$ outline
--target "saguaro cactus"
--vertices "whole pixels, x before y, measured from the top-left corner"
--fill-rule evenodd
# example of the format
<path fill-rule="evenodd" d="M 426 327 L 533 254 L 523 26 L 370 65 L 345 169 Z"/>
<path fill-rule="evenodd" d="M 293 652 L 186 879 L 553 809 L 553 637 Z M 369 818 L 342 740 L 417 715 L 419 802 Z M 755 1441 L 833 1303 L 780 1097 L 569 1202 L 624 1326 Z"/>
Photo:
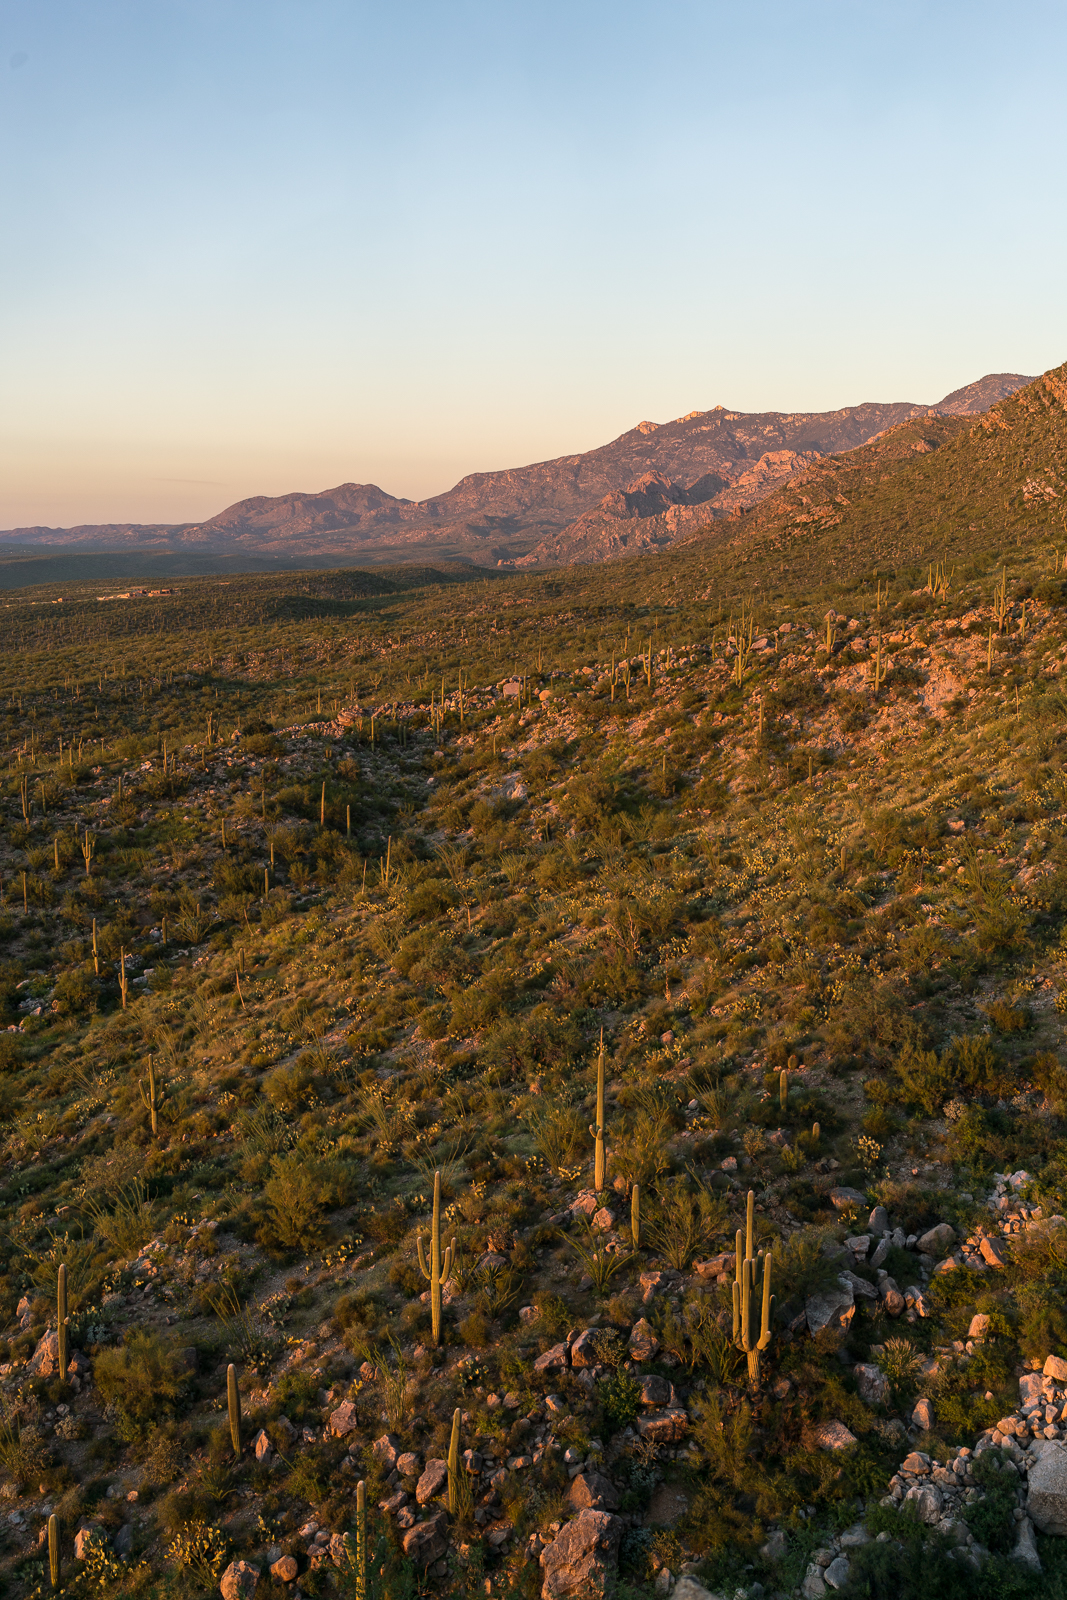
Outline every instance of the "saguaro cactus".
<path fill-rule="evenodd" d="M 241 1457 L 241 1407 L 236 1368 L 232 1363 L 227 1366 L 227 1395 L 229 1422 L 232 1442 L 236 1457 Z"/>
<path fill-rule="evenodd" d="M 598 1059 L 597 1086 L 596 1121 L 589 1126 L 589 1131 L 595 1142 L 594 1187 L 598 1194 L 604 1189 L 606 1181 L 605 1118 L 605 1063 L 603 1037 L 601 1030 L 600 1050 Z"/>
<path fill-rule="evenodd" d="M 60 1531 L 59 1522 L 57 1517 L 54 1513 L 49 1516 L 47 1527 L 50 1583 L 53 1590 L 58 1590 L 61 1582 Z"/>
<path fill-rule="evenodd" d="M 456 1255 L 456 1240 L 452 1238 L 442 1257 L 440 1227 L 440 1201 L 441 1177 L 439 1169 L 435 1172 L 429 1265 L 426 1259 L 423 1235 L 417 1235 L 417 1248 L 420 1267 L 430 1286 L 433 1343 L 436 1347 L 440 1342 L 442 1303 L 442 1287 L 450 1278 Z"/>
<path fill-rule="evenodd" d="M 68 1335 L 69 1325 L 67 1299 L 67 1273 L 65 1264 L 60 1264 L 57 1277 L 57 1321 L 59 1372 L 61 1380 L 66 1378 L 69 1354 L 68 1345 Z"/>
<path fill-rule="evenodd" d="M 123 1010 L 127 1008 L 128 986 L 128 975 L 126 969 L 126 953 L 124 946 L 120 948 L 120 955 L 118 967 L 118 977 L 121 999 L 121 1005 Z"/>
<path fill-rule="evenodd" d="M 780 1071 L 779 1081 L 780 1097 L 780 1107 L 783 1112 L 786 1111 L 788 1098 L 788 1069 L 784 1068 Z"/>
<path fill-rule="evenodd" d="M 640 1185 L 635 1183 L 632 1188 L 631 1201 L 631 1228 L 632 1240 L 635 1250 L 640 1248 Z"/>
<path fill-rule="evenodd" d="M 367 1551 L 366 1528 L 366 1490 L 364 1480 L 359 1480 L 356 1487 L 356 1544 L 355 1567 L 355 1586 L 356 1600 L 366 1600 L 367 1590 Z"/>
<path fill-rule="evenodd" d="M 448 1456 L 448 1495 L 450 1516 L 456 1517 L 458 1511 L 460 1478 L 460 1434 L 461 1412 L 458 1407 L 453 1414 L 451 1435 Z"/>
<path fill-rule="evenodd" d="M 774 1301 L 771 1295 L 771 1255 L 769 1251 L 756 1256 L 753 1251 L 754 1219 L 754 1194 L 749 1190 L 745 1234 L 739 1229 L 736 1234 L 736 1275 L 733 1287 L 733 1338 L 735 1346 L 744 1351 L 747 1357 L 750 1388 L 757 1389 L 760 1383 L 760 1361 L 762 1351 L 769 1345 L 771 1338 L 770 1319 Z M 761 1257 L 763 1262 L 762 1285 L 762 1306 L 757 1337 L 757 1303 L 756 1270 Z"/>
<path fill-rule="evenodd" d="M 158 1111 L 167 1095 L 162 1083 L 157 1083 L 154 1071 L 153 1057 L 150 1053 L 148 1060 L 148 1088 L 146 1092 L 144 1079 L 139 1080 L 139 1087 L 142 1099 L 150 1114 L 151 1130 L 153 1137 L 158 1137 Z"/>

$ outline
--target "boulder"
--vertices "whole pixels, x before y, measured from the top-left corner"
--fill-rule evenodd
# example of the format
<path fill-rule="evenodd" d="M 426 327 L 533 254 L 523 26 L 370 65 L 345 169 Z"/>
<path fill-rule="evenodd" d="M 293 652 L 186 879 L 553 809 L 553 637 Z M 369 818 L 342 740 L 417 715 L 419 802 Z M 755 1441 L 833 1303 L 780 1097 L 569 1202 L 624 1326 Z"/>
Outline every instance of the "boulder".
<path fill-rule="evenodd" d="M 950 1254 L 956 1242 L 956 1232 L 950 1223 L 942 1222 L 929 1230 L 918 1239 L 916 1247 L 919 1253 L 932 1256 L 939 1261 Z"/>
<path fill-rule="evenodd" d="M 538 1356 L 533 1365 L 534 1373 L 549 1373 L 567 1369 L 569 1365 L 569 1348 L 565 1341 L 553 1346 Z"/>
<path fill-rule="evenodd" d="M 991 1320 L 989 1314 L 981 1313 L 976 1313 L 971 1320 L 968 1331 L 968 1337 L 973 1340 L 983 1338 L 988 1333 Z"/>
<path fill-rule="evenodd" d="M 844 1211 L 854 1207 L 862 1210 L 866 1204 L 865 1196 L 853 1188 L 845 1186 L 840 1186 L 830 1190 L 830 1199 L 835 1209 Z"/>
<path fill-rule="evenodd" d="M 447 1486 L 448 1472 L 447 1460 L 439 1459 L 429 1459 L 417 1483 L 415 1494 L 418 1504 L 424 1505 L 437 1496 Z"/>
<path fill-rule="evenodd" d="M 878 1238 L 889 1230 L 889 1217 L 886 1208 L 881 1205 L 876 1205 L 870 1213 L 867 1226 L 870 1233 Z"/>
<path fill-rule="evenodd" d="M 650 1413 L 637 1419 L 637 1431 L 641 1438 L 656 1444 L 677 1444 L 683 1440 L 688 1430 L 689 1424 L 688 1412 L 681 1408 L 674 1408 Z"/>
<path fill-rule="evenodd" d="M 1003 1268 L 1007 1266 L 1009 1258 L 1008 1246 L 1001 1238 L 982 1238 L 980 1245 L 981 1255 L 988 1265 L 995 1268 Z"/>
<path fill-rule="evenodd" d="M 272 1577 L 283 1583 L 292 1583 L 298 1575 L 298 1564 L 295 1558 L 290 1555 L 284 1555 L 270 1565 L 269 1571 Z"/>
<path fill-rule="evenodd" d="M 1022 1375 L 1019 1380 L 1020 1401 L 1024 1407 L 1032 1402 L 1037 1403 L 1042 1399 L 1044 1380 L 1042 1373 L 1029 1372 Z"/>
<path fill-rule="evenodd" d="M 927 1525 L 933 1526 L 939 1521 L 943 1507 L 943 1495 L 941 1489 L 933 1482 L 910 1488 L 905 1495 L 905 1501 L 915 1503 L 919 1520 Z"/>
<path fill-rule="evenodd" d="M 59 1372 L 59 1350 L 58 1331 L 49 1329 L 42 1337 L 27 1365 L 26 1374 L 40 1379 L 58 1376 Z"/>
<path fill-rule="evenodd" d="M 641 1405 L 645 1407 L 663 1408 L 669 1405 L 672 1399 L 673 1387 L 669 1381 L 661 1376 L 647 1375 L 641 1379 Z"/>
<path fill-rule="evenodd" d="M 807 1299 L 805 1313 L 809 1331 L 813 1336 L 828 1327 L 844 1330 L 853 1318 L 855 1307 L 855 1298 L 852 1284 L 846 1279 L 840 1278 L 837 1286 Z"/>
<path fill-rule="evenodd" d="M 577 1510 L 588 1509 L 615 1511 L 618 1507 L 618 1491 L 610 1479 L 595 1470 L 589 1470 L 576 1476 L 571 1483 L 568 1496 L 571 1505 Z"/>
<path fill-rule="evenodd" d="M 371 1453 L 375 1460 L 380 1463 L 386 1472 L 391 1472 L 395 1467 L 400 1448 L 400 1440 L 390 1434 L 384 1434 L 371 1445 Z"/>
<path fill-rule="evenodd" d="M 1043 1375 L 1060 1383 L 1067 1383 L 1067 1361 L 1057 1356 L 1050 1354 L 1045 1361 L 1043 1369 Z"/>
<path fill-rule="evenodd" d="M 776 1529 L 771 1532 L 759 1552 L 763 1559 L 769 1562 L 777 1562 L 784 1559 L 788 1551 L 788 1537 L 784 1530 Z"/>
<path fill-rule="evenodd" d="M 100 1524 L 89 1524 L 81 1527 L 76 1532 L 74 1542 L 74 1556 L 77 1561 L 86 1561 L 90 1546 L 105 1544 L 106 1538 Z"/>
<path fill-rule="evenodd" d="M 594 1347 L 596 1330 L 592 1329 L 586 1329 L 578 1334 L 570 1348 L 570 1360 L 573 1368 L 585 1368 L 592 1367 L 598 1364 L 598 1358 Z"/>
<path fill-rule="evenodd" d="M 720 1597 L 715 1595 L 691 1576 L 686 1575 L 681 1577 L 671 1591 L 672 1600 L 720 1600 Z"/>
<path fill-rule="evenodd" d="M 329 1428 L 331 1433 L 338 1437 L 343 1437 L 357 1430 L 359 1424 L 355 1404 L 350 1401 L 345 1401 L 331 1413 L 329 1420 Z"/>
<path fill-rule="evenodd" d="M 887 1287 L 884 1292 L 883 1299 L 883 1306 L 888 1316 L 896 1318 L 903 1314 L 906 1306 L 905 1296 L 897 1287 Z"/>
<path fill-rule="evenodd" d="M 421 1523 L 417 1523 L 404 1533 L 402 1542 L 403 1554 L 417 1566 L 425 1568 L 445 1554 L 447 1547 L 447 1519 L 443 1511 Z"/>
<path fill-rule="evenodd" d="M 615 1226 L 615 1216 L 609 1207 L 602 1207 L 594 1213 L 592 1220 L 592 1226 L 599 1231 L 609 1231 Z"/>
<path fill-rule="evenodd" d="M 222 1574 L 220 1582 L 220 1590 L 224 1600 L 249 1600 L 254 1593 L 260 1577 L 260 1570 L 249 1563 L 242 1561 L 235 1561 L 230 1564 Z"/>
<path fill-rule="evenodd" d="M 810 1563 L 807 1569 L 800 1592 L 804 1600 L 820 1600 L 827 1592 L 822 1569 L 817 1563 Z"/>
<path fill-rule="evenodd" d="M 915 1403 L 912 1410 L 911 1419 L 912 1426 L 928 1432 L 934 1427 L 935 1415 L 934 1406 L 928 1398 L 920 1397 Z"/>
<path fill-rule="evenodd" d="M 1067 1447 L 1050 1440 L 1029 1472 L 1026 1512 L 1038 1530 L 1044 1533 L 1062 1536 L 1067 1534 Z"/>
<path fill-rule="evenodd" d="M 273 1451 L 269 1438 L 265 1431 L 261 1429 L 252 1443 L 256 1461 L 265 1466 L 270 1467 Z"/>
<path fill-rule="evenodd" d="M 1039 1574 L 1042 1570 L 1042 1566 L 1036 1546 L 1034 1534 L 1034 1525 L 1029 1517 L 1024 1516 L 1018 1525 L 1016 1543 L 1011 1553 L 1011 1558 L 1019 1562 L 1033 1572 Z"/>
<path fill-rule="evenodd" d="M 633 1360 L 640 1362 L 647 1362 L 653 1359 L 659 1348 L 659 1342 L 649 1322 L 642 1317 L 633 1327 L 629 1340 L 629 1352 Z"/>
<path fill-rule="evenodd" d="M 543 1600 L 602 1600 L 612 1592 L 623 1530 L 622 1520 L 605 1511 L 586 1509 L 562 1528 L 555 1540 L 541 1552 L 540 1562 L 544 1575 L 542 1589 Z"/>
<path fill-rule="evenodd" d="M 856 1436 L 841 1422 L 835 1420 L 818 1424 L 812 1431 L 813 1442 L 820 1448 L 826 1450 L 835 1450 L 847 1448 L 857 1442 Z"/>
<path fill-rule="evenodd" d="M 888 1379 L 877 1366 L 870 1364 L 857 1364 L 853 1370 L 859 1396 L 867 1405 L 884 1405 L 888 1401 L 890 1388 Z"/>
<path fill-rule="evenodd" d="M 823 1571 L 824 1582 L 830 1588 L 836 1591 L 842 1588 L 848 1580 L 850 1565 L 849 1559 L 844 1555 L 838 1555 Z"/>

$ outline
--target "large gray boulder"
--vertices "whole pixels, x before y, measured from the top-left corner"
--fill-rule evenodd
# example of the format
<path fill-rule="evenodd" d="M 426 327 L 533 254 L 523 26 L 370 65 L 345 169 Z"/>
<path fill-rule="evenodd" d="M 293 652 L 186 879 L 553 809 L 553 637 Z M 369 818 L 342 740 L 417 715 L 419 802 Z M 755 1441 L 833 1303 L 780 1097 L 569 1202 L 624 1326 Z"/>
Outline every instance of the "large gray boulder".
<path fill-rule="evenodd" d="M 807 1298 L 805 1311 L 809 1331 L 813 1336 L 828 1327 L 846 1329 L 854 1316 L 855 1297 L 852 1285 L 846 1278 L 840 1278 L 837 1286 Z"/>
<path fill-rule="evenodd" d="M 613 1590 L 623 1529 L 622 1520 L 605 1511 L 583 1509 L 575 1519 L 565 1524 L 554 1541 L 541 1552 L 540 1562 L 543 1571 L 542 1600 L 604 1600 Z"/>
<path fill-rule="evenodd" d="M 1030 1469 L 1026 1512 L 1036 1527 L 1044 1533 L 1054 1535 L 1067 1535 L 1067 1448 L 1057 1442 L 1049 1441 L 1034 1466 Z"/>
<path fill-rule="evenodd" d="M 950 1254 L 956 1242 L 956 1234 L 951 1224 L 944 1222 L 933 1227 L 917 1240 L 916 1247 L 918 1252 L 932 1256 L 939 1261 Z"/>

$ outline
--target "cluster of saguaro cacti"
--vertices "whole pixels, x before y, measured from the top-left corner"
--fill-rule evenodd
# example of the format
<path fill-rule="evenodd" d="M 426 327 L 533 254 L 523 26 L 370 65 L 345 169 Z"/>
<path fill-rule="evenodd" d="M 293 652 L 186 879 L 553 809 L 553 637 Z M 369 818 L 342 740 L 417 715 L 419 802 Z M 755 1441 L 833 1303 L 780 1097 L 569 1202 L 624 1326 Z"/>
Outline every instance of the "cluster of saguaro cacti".
<path fill-rule="evenodd" d="M 150 1115 L 151 1130 L 153 1137 L 158 1137 L 158 1112 L 166 1097 L 166 1090 L 164 1085 L 156 1080 L 152 1054 L 148 1058 L 148 1085 L 147 1090 L 143 1079 L 139 1079 L 139 1088 L 143 1102 Z"/>
<path fill-rule="evenodd" d="M 442 1286 L 449 1281 L 456 1257 L 456 1242 L 454 1236 L 442 1255 L 440 1224 L 441 1175 L 439 1170 L 435 1171 L 429 1264 L 426 1258 L 423 1235 L 417 1235 L 417 1248 L 420 1267 L 430 1286 L 432 1329 L 433 1342 L 436 1348 L 440 1342 L 442 1310 Z"/>
<path fill-rule="evenodd" d="M 229 1422 L 232 1444 L 236 1456 L 241 1457 L 241 1407 L 236 1368 L 232 1363 L 227 1366 L 227 1397 Z"/>
<path fill-rule="evenodd" d="M 754 1255 L 754 1194 L 749 1190 L 745 1233 L 739 1229 L 736 1234 L 736 1274 L 733 1289 L 733 1343 L 747 1355 L 749 1384 L 754 1389 L 759 1387 L 761 1354 L 771 1341 L 771 1314 L 774 1302 L 770 1292 L 771 1282 L 771 1252 Z M 757 1265 L 761 1258 L 763 1263 L 762 1280 L 762 1309 L 757 1313 L 758 1296 L 756 1282 Z"/>
<path fill-rule="evenodd" d="M 60 1264 L 57 1277 L 57 1325 L 59 1372 L 61 1380 L 66 1377 L 69 1358 L 68 1340 L 69 1324 L 67 1300 L 67 1273 L 65 1264 Z"/>
<path fill-rule="evenodd" d="M 602 1030 L 601 1035 L 597 1075 L 596 1121 L 589 1126 L 589 1131 L 594 1140 L 594 1188 L 598 1194 L 604 1189 L 606 1182 L 605 1113 L 605 1056 Z"/>

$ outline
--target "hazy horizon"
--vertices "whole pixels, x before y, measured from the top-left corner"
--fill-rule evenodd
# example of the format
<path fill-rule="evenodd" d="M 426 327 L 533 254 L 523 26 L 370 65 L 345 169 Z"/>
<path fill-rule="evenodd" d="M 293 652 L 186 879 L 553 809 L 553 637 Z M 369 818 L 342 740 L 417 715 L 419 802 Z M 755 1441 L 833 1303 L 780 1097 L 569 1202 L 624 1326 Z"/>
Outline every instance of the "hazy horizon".
<path fill-rule="evenodd" d="M 1059 270 L 1065 231 L 1057 113 L 1067 17 L 1049 5 L 1011 16 L 989 5 L 672 5 L 654 16 L 632 5 L 382 9 L 330 0 L 160 4 L 148 10 L 127 0 L 34 7 L 20 0 L 0 16 L 6 248 L 0 267 L 2 333 L 0 527 L 199 520 L 244 497 L 367 481 L 412 500 L 445 490 L 463 476 L 595 448 L 646 418 L 660 422 L 719 404 L 741 410 L 827 410 L 868 401 L 932 402 L 989 372 L 1040 372 L 1061 360 L 1067 328 Z"/>

